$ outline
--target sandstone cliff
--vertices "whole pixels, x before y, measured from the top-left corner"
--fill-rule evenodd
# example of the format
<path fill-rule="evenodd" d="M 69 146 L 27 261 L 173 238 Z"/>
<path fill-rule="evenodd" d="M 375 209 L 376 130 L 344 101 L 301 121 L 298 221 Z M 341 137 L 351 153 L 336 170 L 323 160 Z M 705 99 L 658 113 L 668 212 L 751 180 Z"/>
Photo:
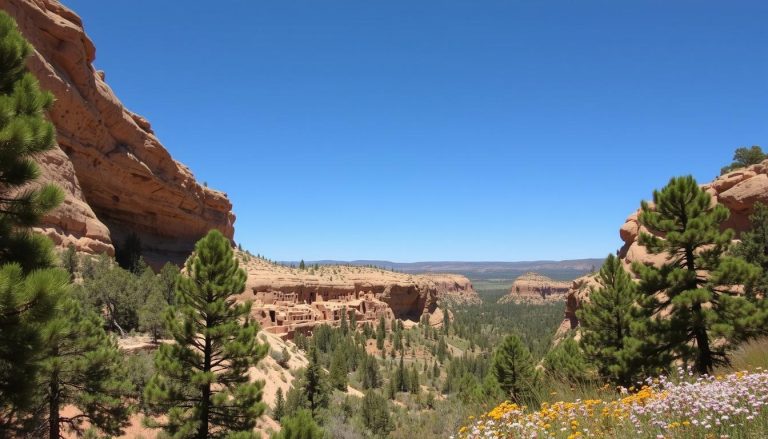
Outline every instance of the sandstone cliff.
<path fill-rule="evenodd" d="M 515 279 L 507 295 L 499 299 L 498 303 L 507 303 L 511 302 L 520 303 L 542 303 L 563 300 L 568 291 L 570 286 L 570 282 L 556 281 L 546 276 L 532 272 L 528 272 Z"/>
<path fill-rule="evenodd" d="M 27 64 L 43 88 L 54 93 L 56 101 L 49 115 L 57 130 L 58 147 L 40 158 L 44 179 L 55 182 L 67 193 L 62 206 L 46 218 L 40 230 L 62 247 L 73 243 L 78 250 L 89 253 L 114 253 L 114 245 L 120 243 L 133 231 L 142 239 L 148 261 L 158 263 L 168 260 L 183 261 L 197 239 L 214 227 L 232 239 L 234 232 L 232 206 L 225 194 L 201 186 L 187 168 L 173 159 L 154 134 L 148 121 L 126 109 L 106 83 L 104 73 L 94 70 L 95 46 L 84 32 L 81 18 L 56 0 L 0 0 L 0 7 L 16 19 L 22 33 L 36 49 Z"/>
<path fill-rule="evenodd" d="M 427 273 L 418 275 L 433 282 L 437 290 L 438 299 L 452 305 L 478 305 L 482 303 L 482 300 L 474 288 L 470 280 L 466 277 L 462 275 L 445 273 Z"/>
<path fill-rule="evenodd" d="M 753 211 L 753 206 L 757 201 L 768 205 L 768 160 L 761 163 L 736 170 L 718 177 L 714 181 L 700 186 L 712 195 L 712 200 L 723 205 L 730 210 L 730 218 L 723 224 L 723 228 L 733 228 L 738 234 L 751 228 L 749 217 Z M 639 209 L 628 217 L 618 233 L 624 243 L 618 253 L 627 270 L 631 273 L 630 266 L 633 262 L 638 262 L 658 265 L 665 261 L 665 255 L 651 255 L 637 241 L 640 232 L 650 233 L 638 221 Z M 593 275 L 574 280 L 567 294 L 565 314 L 565 319 L 558 331 L 558 337 L 579 324 L 575 313 L 581 302 L 588 299 L 590 288 L 598 286 Z"/>
<path fill-rule="evenodd" d="M 341 265 L 328 265 L 302 270 L 278 265 L 239 253 L 240 262 L 247 273 L 246 289 L 239 299 L 254 301 L 253 314 L 263 327 L 272 332 L 290 338 L 297 332 L 310 332 L 316 325 L 325 323 L 336 325 L 340 323 L 342 314 L 346 315 L 347 321 L 375 322 L 383 316 L 387 321 L 393 318 L 403 320 L 408 325 L 417 323 L 426 316 L 432 326 L 441 326 L 443 316 L 436 303 L 442 294 L 455 294 L 453 289 L 470 298 L 474 292 L 470 282 L 462 276 L 452 275 L 429 276 L 406 274 L 375 268 Z"/>

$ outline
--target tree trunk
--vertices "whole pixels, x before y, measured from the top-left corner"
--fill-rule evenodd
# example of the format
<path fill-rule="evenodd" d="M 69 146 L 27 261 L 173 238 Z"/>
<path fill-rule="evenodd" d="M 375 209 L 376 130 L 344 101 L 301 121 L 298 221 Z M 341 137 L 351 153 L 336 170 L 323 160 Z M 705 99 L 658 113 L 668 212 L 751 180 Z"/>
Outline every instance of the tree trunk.
<path fill-rule="evenodd" d="M 711 372 L 713 368 L 713 358 L 706 327 L 699 323 L 694 323 L 693 328 L 693 332 L 696 340 L 698 352 L 696 363 L 696 368 L 698 373 L 703 374 Z M 695 255 L 691 248 L 685 248 L 686 260 L 686 269 L 695 275 L 696 270 L 695 263 Z M 699 318 L 702 312 L 702 306 L 699 302 L 692 305 L 692 310 L 699 322 L 703 320 Z M 691 284 L 687 286 L 687 289 L 695 289 L 699 287 L 694 279 Z"/>
<path fill-rule="evenodd" d="M 696 365 L 697 372 L 701 374 L 710 373 L 714 369 L 713 357 L 709 342 L 709 338 L 705 327 L 698 325 L 694 328 L 694 332 L 698 349 L 698 355 Z M 701 305 L 697 303 L 693 305 L 693 309 L 696 314 L 701 314 Z"/>
<path fill-rule="evenodd" d="M 200 424 L 197 439 L 207 439 L 209 430 L 209 414 L 210 404 L 211 388 L 210 383 L 201 384 L 201 401 Z M 207 373 L 211 370 L 211 342 L 210 337 L 206 334 L 205 341 L 204 361 L 203 368 L 204 372 Z M 210 323 L 208 321 L 208 317 L 206 317 L 206 327 L 210 327 Z"/>
<path fill-rule="evenodd" d="M 58 371 L 53 371 L 49 388 L 49 439 L 59 439 L 60 435 L 60 416 L 59 412 L 60 400 L 60 391 L 58 379 Z"/>

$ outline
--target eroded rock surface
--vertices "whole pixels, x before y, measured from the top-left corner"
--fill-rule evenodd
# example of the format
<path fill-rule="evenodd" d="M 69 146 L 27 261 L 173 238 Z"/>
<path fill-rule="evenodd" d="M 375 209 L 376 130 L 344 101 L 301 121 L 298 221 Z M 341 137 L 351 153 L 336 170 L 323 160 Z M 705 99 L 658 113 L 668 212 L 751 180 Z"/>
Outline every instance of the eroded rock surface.
<path fill-rule="evenodd" d="M 446 273 L 427 273 L 418 275 L 432 281 L 437 289 L 438 298 L 446 303 L 454 305 L 478 305 L 483 302 L 469 279 L 462 275 Z"/>
<path fill-rule="evenodd" d="M 254 301 L 253 315 L 266 330 L 290 339 L 296 332 L 309 333 L 315 326 L 325 323 L 338 326 L 344 313 L 348 322 L 355 320 L 359 325 L 366 321 L 376 323 L 382 316 L 387 320 L 396 319 L 416 323 L 426 316 L 432 326 L 441 326 L 443 317 L 437 303 L 446 282 L 457 282 L 461 285 L 470 282 L 461 276 L 436 277 L 399 273 L 381 269 L 355 266 L 330 265 L 302 270 L 274 264 L 259 258 L 249 257 L 239 252 L 241 263 L 248 275 L 245 291 L 239 299 Z M 439 283 L 434 279 L 442 279 Z"/>
<path fill-rule="evenodd" d="M 542 303 L 563 300 L 568 291 L 570 286 L 570 282 L 558 281 L 554 280 L 546 276 L 532 272 L 528 272 L 515 279 L 507 295 L 499 299 L 498 303 L 507 303 L 511 302 L 520 303 Z"/>
<path fill-rule="evenodd" d="M 0 7 L 16 19 L 21 32 L 36 49 L 27 64 L 43 88 L 55 94 L 56 101 L 49 115 L 57 130 L 58 147 L 40 158 L 44 180 L 53 181 L 66 191 L 65 204 L 46 218 L 40 229 L 60 246 L 74 244 L 80 252 L 114 254 L 114 245 L 121 243 L 132 231 L 139 236 L 145 248 L 145 256 L 150 262 L 183 261 L 197 239 L 214 227 L 232 239 L 235 219 L 227 194 L 202 187 L 187 168 L 173 159 L 154 134 L 148 121 L 126 109 L 104 80 L 105 74 L 94 69 L 95 46 L 84 32 L 81 18 L 56 0 L 0 0 Z"/>

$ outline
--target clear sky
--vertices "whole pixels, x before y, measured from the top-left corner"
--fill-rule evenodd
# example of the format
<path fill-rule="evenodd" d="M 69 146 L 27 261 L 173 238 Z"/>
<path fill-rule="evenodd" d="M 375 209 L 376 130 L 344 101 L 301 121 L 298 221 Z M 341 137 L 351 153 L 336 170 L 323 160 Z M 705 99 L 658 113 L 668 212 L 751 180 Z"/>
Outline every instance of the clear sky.
<path fill-rule="evenodd" d="M 590 1 L 357 1 L 127 1 L 63 0 L 80 15 L 97 48 L 96 68 L 105 70 L 107 81 L 127 107 L 147 117 L 170 154 L 190 167 L 199 180 L 226 192 L 236 206 L 236 240 L 252 251 L 277 260 L 319 259 L 460 260 L 521 260 L 602 257 L 621 246 L 617 230 L 642 199 L 676 175 L 693 174 L 701 183 L 712 179 L 740 145 L 768 145 L 768 1 Z"/>

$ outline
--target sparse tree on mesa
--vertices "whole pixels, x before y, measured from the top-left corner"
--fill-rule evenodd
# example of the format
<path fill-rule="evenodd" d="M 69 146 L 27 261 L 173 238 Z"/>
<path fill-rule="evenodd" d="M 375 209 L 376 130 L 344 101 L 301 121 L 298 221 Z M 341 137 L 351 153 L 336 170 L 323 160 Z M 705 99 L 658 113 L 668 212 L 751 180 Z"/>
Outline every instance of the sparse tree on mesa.
<path fill-rule="evenodd" d="M 721 168 L 721 175 L 736 169 L 759 163 L 768 157 L 759 146 L 755 145 L 750 148 L 742 147 L 736 149 L 733 158 L 733 162 L 728 166 Z"/>

